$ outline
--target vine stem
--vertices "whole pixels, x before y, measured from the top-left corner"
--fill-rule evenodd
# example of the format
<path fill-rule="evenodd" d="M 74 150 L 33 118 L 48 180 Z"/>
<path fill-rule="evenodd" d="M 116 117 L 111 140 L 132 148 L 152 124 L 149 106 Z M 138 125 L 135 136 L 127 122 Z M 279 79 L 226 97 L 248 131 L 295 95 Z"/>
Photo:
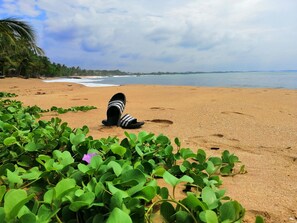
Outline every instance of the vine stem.
<path fill-rule="evenodd" d="M 153 203 L 148 209 L 145 214 L 145 219 L 146 217 L 147 222 L 151 223 L 149 215 L 150 215 L 150 211 L 151 213 L 153 208 L 156 204 L 163 202 L 168 201 L 166 202 L 171 202 L 181 206 L 182 208 L 188 212 L 193 219 L 195 223 L 199 223 L 198 222 L 193 214 L 186 206 L 179 202 L 175 200 L 171 199 L 161 199 L 163 200 L 159 200 Z"/>
<path fill-rule="evenodd" d="M 39 179 L 36 179 L 20 187 L 22 189 L 27 187 L 39 180 L 42 178 L 37 178 Z"/>
<path fill-rule="evenodd" d="M 173 189 L 173 199 L 175 199 L 175 192 L 176 186 L 174 186 Z"/>
<path fill-rule="evenodd" d="M 57 214 L 55 216 L 58 223 L 63 223 L 60 219 Z"/>

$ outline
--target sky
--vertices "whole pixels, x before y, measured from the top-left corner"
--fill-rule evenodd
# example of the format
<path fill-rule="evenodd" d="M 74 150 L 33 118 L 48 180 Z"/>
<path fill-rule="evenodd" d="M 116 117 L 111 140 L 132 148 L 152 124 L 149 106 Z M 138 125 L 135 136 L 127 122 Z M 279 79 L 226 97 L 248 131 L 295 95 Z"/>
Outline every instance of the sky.
<path fill-rule="evenodd" d="M 291 0 L 0 0 L 0 19 L 14 17 L 27 22 L 33 27 L 37 35 L 37 45 L 45 51 L 47 57 L 53 62 L 83 68 L 81 69 L 118 70 L 129 72 L 173 72 L 206 71 L 292 70 L 297 68 L 297 0 Z"/>

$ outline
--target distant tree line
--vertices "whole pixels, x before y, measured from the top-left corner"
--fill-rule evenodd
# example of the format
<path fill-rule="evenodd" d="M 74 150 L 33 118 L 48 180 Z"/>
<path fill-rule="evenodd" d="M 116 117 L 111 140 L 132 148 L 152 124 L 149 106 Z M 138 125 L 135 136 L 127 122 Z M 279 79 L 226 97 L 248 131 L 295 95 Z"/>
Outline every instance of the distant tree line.
<path fill-rule="evenodd" d="M 26 78 L 33 77 L 51 77 L 74 76 L 99 75 L 122 75 L 127 73 L 117 70 L 86 70 L 79 67 L 67 67 L 66 65 L 52 62 L 45 55 L 42 49 L 36 45 L 36 39 L 34 30 L 28 23 L 14 18 L 8 18 L 4 19 L 0 19 L 0 76 L 21 76 Z"/>

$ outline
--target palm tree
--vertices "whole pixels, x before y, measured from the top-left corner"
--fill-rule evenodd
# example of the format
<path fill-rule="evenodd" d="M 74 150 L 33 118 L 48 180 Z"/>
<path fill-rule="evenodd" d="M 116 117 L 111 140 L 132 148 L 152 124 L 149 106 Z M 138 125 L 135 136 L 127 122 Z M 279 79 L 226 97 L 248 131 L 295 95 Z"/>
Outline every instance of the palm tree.
<path fill-rule="evenodd" d="M 0 66 L 2 66 L 2 73 L 4 74 L 5 63 L 12 65 L 16 62 L 11 59 L 20 53 L 20 50 L 24 55 L 24 45 L 28 55 L 30 51 L 32 53 L 38 55 L 45 55 L 41 48 L 36 45 L 36 39 L 35 32 L 31 26 L 27 23 L 23 21 L 19 20 L 15 18 L 8 18 L 4 19 L 0 19 Z M 23 69 L 24 63 L 20 63 L 20 69 Z M 26 56 L 23 60 L 27 60 Z"/>

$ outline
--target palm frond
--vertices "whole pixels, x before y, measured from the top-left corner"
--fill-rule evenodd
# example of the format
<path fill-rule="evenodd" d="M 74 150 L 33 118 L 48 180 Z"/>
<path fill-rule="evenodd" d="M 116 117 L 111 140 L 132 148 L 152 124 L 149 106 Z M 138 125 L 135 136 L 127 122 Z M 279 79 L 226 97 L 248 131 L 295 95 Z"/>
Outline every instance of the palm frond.
<path fill-rule="evenodd" d="M 7 35 L 12 35 L 16 38 L 23 38 L 30 42 L 35 42 L 36 38 L 35 36 L 35 32 L 31 26 L 26 22 L 19 20 L 15 18 L 11 17 L 12 18 L 8 18 L 0 20 L 0 32 Z"/>

